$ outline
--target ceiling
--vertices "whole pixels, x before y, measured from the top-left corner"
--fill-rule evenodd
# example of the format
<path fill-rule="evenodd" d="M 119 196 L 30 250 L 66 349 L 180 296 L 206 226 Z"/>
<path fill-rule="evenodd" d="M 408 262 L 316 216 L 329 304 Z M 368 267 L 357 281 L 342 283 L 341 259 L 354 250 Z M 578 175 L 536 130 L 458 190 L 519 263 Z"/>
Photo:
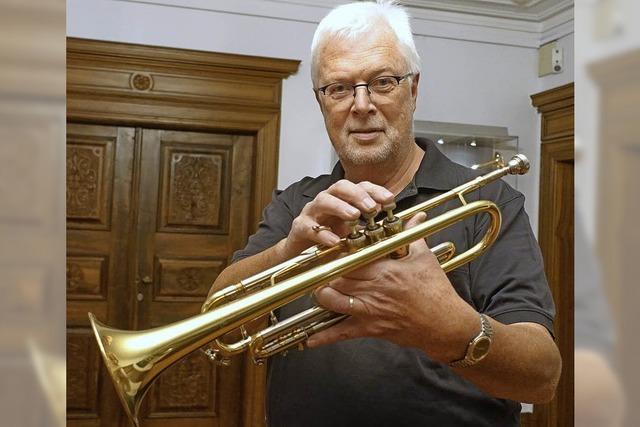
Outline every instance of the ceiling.
<path fill-rule="evenodd" d="M 399 2 L 412 8 L 421 9 L 441 10 L 487 16 L 493 16 L 514 19 L 519 19 L 535 21 L 539 22 L 570 8 L 573 7 L 573 0 L 404 0 Z"/>
<path fill-rule="evenodd" d="M 541 22 L 573 7 L 574 0 L 399 0 L 400 3 L 415 11 L 441 11 L 483 16 L 488 16 L 518 20 Z M 316 6 L 329 8 L 348 2 L 348 0 L 272 0 L 277 2 L 295 4 Z"/>

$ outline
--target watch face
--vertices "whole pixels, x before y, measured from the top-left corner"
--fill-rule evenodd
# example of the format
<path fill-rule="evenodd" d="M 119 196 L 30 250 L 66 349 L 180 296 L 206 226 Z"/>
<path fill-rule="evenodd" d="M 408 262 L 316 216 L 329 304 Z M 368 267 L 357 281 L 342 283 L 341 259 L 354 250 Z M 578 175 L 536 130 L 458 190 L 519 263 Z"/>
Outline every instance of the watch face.
<path fill-rule="evenodd" d="M 486 356 L 489 350 L 491 343 L 491 338 L 484 336 L 479 338 L 474 344 L 472 351 L 472 358 L 476 360 L 480 360 Z"/>

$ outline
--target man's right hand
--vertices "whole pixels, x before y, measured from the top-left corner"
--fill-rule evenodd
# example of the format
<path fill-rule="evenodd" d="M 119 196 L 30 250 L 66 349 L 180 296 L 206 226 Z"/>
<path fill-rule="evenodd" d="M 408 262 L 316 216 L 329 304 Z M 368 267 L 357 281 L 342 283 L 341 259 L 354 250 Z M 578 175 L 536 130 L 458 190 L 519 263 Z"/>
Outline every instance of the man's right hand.
<path fill-rule="evenodd" d="M 346 236 L 350 231 L 346 222 L 358 219 L 362 213 L 380 210 L 382 205 L 393 202 L 395 196 L 390 191 L 381 186 L 365 181 L 356 184 L 350 181 L 343 179 L 318 194 L 315 198 L 304 207 L 299 216 L 294 219 L 289 235 L 281 243 L 282 257 L 288 259 L 297 255 L 309 247 L 316 245 L 332 246 L 337 244 L 341 238 Z M 314 230 L 314 226 L 324 226 L 318 231 Z"/>

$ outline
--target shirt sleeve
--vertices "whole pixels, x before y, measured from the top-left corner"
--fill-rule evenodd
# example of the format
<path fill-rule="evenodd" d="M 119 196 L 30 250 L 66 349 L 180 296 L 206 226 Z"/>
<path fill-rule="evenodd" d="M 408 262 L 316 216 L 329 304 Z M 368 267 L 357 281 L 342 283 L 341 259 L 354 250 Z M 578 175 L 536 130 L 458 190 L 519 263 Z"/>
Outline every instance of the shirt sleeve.
<path fill-rule="evenodd" d="M 502 214 L 502 224 L 498 239 L 484 254 L 470 263 L 471 293 L 476 309 L 505 324 L 511 324 L 521 322 L 531 322 L 544 325 L 553 336 L 553 320 L 556 313 L 552 297 L 545 275 L 541 252 L 530 225 L 529 219 L 524 209 L 524 196 L 504 183 L 499 183 L 498 197 L 492 199 L 499 200 L 498 205 Z M 482 238 L 489 224 L 488 216 L 484 215 L 474 231 L 474 245 Z"/>
<path fill-rule="evenodd" d="M 231 262 L 235 262 L 263 251 L 273 246 L 288 235 L 294 216 L 290 208 L 290 204 L 287 200 L 287 192 L 280 190 L 274 190 L 271 203 L 263 210 L 262 220 L 259 224 L 257 231 L 250 237 L 246 246 L 242 249 L 235 252 Z"/>

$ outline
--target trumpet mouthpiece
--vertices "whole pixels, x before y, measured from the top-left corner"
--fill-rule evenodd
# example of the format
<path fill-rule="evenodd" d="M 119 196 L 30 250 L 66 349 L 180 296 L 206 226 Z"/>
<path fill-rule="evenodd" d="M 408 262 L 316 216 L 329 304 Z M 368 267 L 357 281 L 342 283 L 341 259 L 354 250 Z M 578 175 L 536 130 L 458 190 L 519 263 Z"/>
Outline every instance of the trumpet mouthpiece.
<path fill-rule="evenodd" d="M 522 175 L 526 174 L 529 170 L 530 164 L 526 156 L 522 154 L 517 154 L 509 161 L 507 165 L 509 168 L 509 174 L 516 175 Z"/>

